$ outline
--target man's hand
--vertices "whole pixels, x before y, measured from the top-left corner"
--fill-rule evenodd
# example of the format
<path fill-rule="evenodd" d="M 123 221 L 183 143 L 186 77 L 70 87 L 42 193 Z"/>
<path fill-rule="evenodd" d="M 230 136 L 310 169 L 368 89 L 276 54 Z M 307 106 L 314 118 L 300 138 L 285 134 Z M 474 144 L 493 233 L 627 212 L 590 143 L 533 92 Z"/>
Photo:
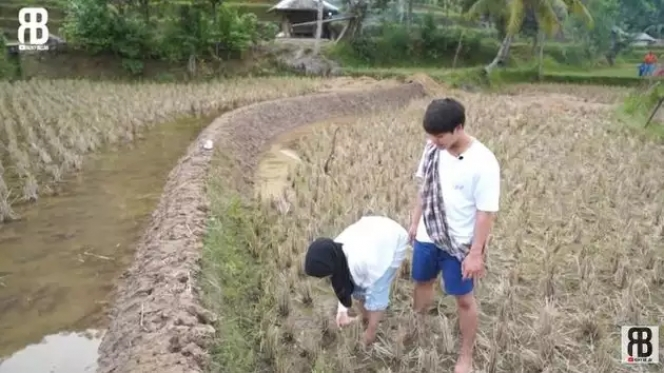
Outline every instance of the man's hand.
<path fill-rule="evenodd" d="M 462 264 L 462 273 L 463 279 L 478 279 L 484 276 L 485 272 L 483 255 L 481 251 L 471 250 L 463 261 Z"/>
<path fill-rule="evenodd" d="M 353 322 L 358 318 L 356 317 L 350 317 L 347 312 L 342 311 L 337 313 L 336 319 L 336 323 L 339 328 L 341 328 L 348 325 Z"/>
<path fill-rule="evenodd" d="M 412 223 L 409 228 L 408 233 L 409 242 L 412 244 L 413 243 L 417 233 L 418 223 Z"/>

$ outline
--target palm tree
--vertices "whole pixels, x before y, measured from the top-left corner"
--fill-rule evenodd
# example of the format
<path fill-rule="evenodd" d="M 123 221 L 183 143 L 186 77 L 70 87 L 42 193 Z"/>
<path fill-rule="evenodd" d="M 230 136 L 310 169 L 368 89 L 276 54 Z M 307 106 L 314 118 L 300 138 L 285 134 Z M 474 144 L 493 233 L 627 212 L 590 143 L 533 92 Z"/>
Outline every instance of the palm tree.
<path fill-rule="evenodd" d="M 489 73 L 496 67 L 507 59 L 510 47 L 514 37 L 520 30 L 527 12 L 533 12 L 538 25 L 539 67 L 539 73 L 541 78 L 543 57 L 544 39 L 548 36 L 552 36 L 560 30 L 562 20 L 570 13 L 578 15 L 584 20 L 589 27 L 594 26 L 592 17 L 581 0 L 479 0 L 467 11 L 470 17 L 489 12 L 507 12 L 507 20 L 506 35 L 501 44 L 496 56 L 490 64 L 485 67 L 485 71 Z"/>

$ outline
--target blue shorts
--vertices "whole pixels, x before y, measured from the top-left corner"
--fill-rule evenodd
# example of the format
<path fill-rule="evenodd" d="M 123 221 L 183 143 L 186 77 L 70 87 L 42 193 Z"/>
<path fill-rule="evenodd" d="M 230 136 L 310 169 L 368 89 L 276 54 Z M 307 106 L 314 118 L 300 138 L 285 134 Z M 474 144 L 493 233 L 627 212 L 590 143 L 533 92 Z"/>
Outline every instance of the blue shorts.
<path fill-rule="evenodd" d="M 420 242 L 415 240 L 413 247 L 412 269 L 411 271 L 413 280 L 417 282 L 427 282 L 437 277 L 438 273 L 442 271 L 442 275 L 441 284 L 447 294 L 458 296 L 470 293 L 473 289 L 473 279 L 462 279 L 461 261 L 442 250 L 432 243 Z"/>
<path fill-rule="evenodd" d="M 387 307 L 389 303 L 390 292 L 392 283 L 395 278 L 399 268 L 390 267 L 369 289 L 356 288 L 352 296 L 356 299 L 363 301 L 365 310 L 370 311 L 384 311 Z"/>

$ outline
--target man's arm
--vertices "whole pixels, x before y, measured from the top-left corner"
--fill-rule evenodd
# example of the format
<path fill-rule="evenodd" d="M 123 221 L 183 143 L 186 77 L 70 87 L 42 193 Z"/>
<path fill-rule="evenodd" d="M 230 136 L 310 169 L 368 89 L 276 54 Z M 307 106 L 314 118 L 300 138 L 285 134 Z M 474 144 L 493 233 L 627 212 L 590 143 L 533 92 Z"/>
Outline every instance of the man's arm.
<path fill-rule="evenodd" d="M 426 153 L 426 146 L 425 146 L 415 174 L 414 175 L 414 179 L 416 182 L 418 187 L 414 201 L 414 205 L 411 212 L 411 227 L 416 227 L 419 223 L 422 213 L 422 204 L 421 197 L 419 191 L 424 178 L 425 157 Z"/>
<path fill-rule="evenodd" d="M 474 191 L 475 205 L 477 210 L 474 231 L 474 235 L 470 251 L 474 254 L 482 254 L 492 229 L 496 214 L 499 210 L 500 190 L 500 167 L 495 157 L 492 162 L 488 162 L 480 174 Z"/>
<path fill-rule="evenodd" d="M 487 241 L 492 229 L 495 216 L 495 212 L 477 211 L 476 215 L 476 219 L 472 244 L 470 251 L 473 254 L 482 254 L 486 246 Z"/>
<path fill-rule="evenodd" d="M 411 213 L 411 227 L 413 226 L 417 226 L 419 223 L 422 213 L 422 203 L 420 194 L 418 192 L 415 198 L 414 206 L 413 207 Z"/>

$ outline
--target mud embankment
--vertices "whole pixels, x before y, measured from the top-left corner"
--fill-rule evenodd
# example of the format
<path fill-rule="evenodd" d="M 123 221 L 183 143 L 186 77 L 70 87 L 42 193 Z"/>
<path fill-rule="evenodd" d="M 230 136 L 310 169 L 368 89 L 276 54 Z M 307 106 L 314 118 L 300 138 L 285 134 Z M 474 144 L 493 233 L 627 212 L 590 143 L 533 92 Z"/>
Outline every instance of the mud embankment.
<path fill-rule="evenodd" d="M 118 286 L 116 300 L 111 312 L 111 323 L 99 349 L 99 373 L 171 373 L 204 371 L 209 361 L 207 350 L 214 336 L 216 316 L 201 306 L 196 278 L 199 271 L 203 235 L 205 234 L 209 203 L 205 189 L 206 177 L 214 151 L 204 149 L 203 143 L 210 138 L 214 141 L 216 151 L 231 155 L 231 159 L 239 165 L 238 185 L 250 186 L 260 152 L 270 139 L 296 127 L 337 117 L 367 114 L 372 111 L 404 106 L 413 99 L 424 97 L 427 92 L 422 84 L 415 82 L 371 90 L 324 93 L 259 103 L 237 109 L 218 118 L 203 131 L 171 172 L 149 226 L 138 243 L 134 263 L 123 275 Z"/>

